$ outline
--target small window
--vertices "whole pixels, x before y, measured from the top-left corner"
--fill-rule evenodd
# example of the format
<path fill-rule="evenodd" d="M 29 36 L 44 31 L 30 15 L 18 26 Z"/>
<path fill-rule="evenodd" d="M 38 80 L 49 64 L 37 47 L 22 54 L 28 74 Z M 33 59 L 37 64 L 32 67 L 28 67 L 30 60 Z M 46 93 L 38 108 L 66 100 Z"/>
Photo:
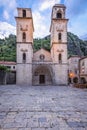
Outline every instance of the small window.
<path fill-rule="evenodd" d="M 84 62 L 82 62 L 82 66 L 84 66 Z"/>
<path fill-rule="evenodd" d="M 60 53 L 58 59 L 59 60 L 59 64 L 63 63 L 62 62 L 62 55 Z"/>
<path fill-rule="evenodd" d="M 60 18 L 62 18 L 62 14 L 61 13 L 57 13 L 57 16 L 56 14 L 57 19 Z"/>
<path fill-rule="evenodd" d="M 61 40 L 61 33 L 58 34 L 58 39 Z"/>
<path fill-rule="evenodd" d="M 78 71 L 76 70 L 78 69 L 75 69 L 75 73 L 76 75 Z"/>
<path fill-rule="evenodd" d="M 26 17 L 26 10 L 23 10 L 23 17 Z"/>
<path fill-rule="evenodd" d="M 26 53 L 23 53 L 23 63 L 26 63 Z"/>
<path fill-rule="evenodd" d="M 8 69 L 12 68 L 10 67 L 12 66 L 7 66 Z"/>
<path fill-rule="evenodd" d="M 13 69 L 15 69 L 15 66 L 13 66 Z"/>
<path fill-rule="evenodd" d="M 22 35 L 23 41 L 26 41 L 26 33 L 24 31 Z"/>
<path fill-rule="evenodd" d="M 40 56 L 40 60 L 44 60 L 45 58 L 45 57 L 42 53 Z"/>

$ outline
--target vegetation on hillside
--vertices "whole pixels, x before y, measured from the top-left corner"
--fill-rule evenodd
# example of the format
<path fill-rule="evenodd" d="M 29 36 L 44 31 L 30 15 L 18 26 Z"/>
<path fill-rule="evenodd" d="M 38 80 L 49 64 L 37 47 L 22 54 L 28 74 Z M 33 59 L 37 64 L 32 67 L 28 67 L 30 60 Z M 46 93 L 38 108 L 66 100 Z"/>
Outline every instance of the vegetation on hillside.
<path fill-rule="evenodd" d="M 2 40 L 1 38 L 0 40 L 0 60 L 9 61 L 16 61 L 16 36 L 11 34 L 10 36 L 9 34 L 9 37 Z"/>
<path fill-rule="evenodd" d="M 46 50 L 50 51 L 50 38 L 45 38 L 41 39 L 34 39 L 34 44 L 33 48 L 34 46 L 34 51 L 36 51 L 42 48 L 46 49 Z"/>
<path fill-rule="evenodd" d="M 87 41 L 84 41 L 78 38 L 79 37 L 69 32 L 68 33 L 68 55 L 71 56 L 69 55 L 73 56 L 71 55 L 85 56 L 87 55 Z"/>
<path fill-rule="evenodd" d="M 2 65 L 0 65 L 0 71 L 7 71 L 7 67 Z"/>
<path fill-rule="evenodd" d="M 16 61 L 16 36 L 11 34 L 10 36 L 9 34 L 9 37 L 4 39 L 0 39 L 0 60 L 11 61 Z M 87 41 L 83 41 L 81 40 L 75 35 L 69 32 L 68 33 L 68 56 L 76 55 L 83 56 L 87 56 Z M 40 49 L 41 48 L 43 48 L 49 51 L 50 51 L 50 36 L 46 36 L 45 38 L 41 39 L 34 39 L 34 43 L 33 45 L 34 51 L 36 51 Z"/>

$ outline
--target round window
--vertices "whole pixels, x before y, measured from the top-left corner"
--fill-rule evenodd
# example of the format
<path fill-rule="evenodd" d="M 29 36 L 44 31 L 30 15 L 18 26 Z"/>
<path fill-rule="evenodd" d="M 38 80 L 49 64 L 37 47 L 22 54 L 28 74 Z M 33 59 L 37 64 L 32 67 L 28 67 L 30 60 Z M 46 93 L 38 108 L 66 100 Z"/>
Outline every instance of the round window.
<path fill-rule="evenodd" d="M 45 57 L 42 53 L 40 56 L 40 60 L 44 60 L 45 58 Z"/>

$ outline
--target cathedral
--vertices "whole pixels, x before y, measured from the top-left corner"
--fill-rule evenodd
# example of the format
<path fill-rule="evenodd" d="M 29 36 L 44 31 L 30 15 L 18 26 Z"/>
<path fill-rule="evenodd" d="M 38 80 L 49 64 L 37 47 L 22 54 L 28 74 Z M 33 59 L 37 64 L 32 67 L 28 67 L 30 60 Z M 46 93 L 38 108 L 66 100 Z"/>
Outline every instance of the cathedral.
<path fill-rule="evenodd" d="M 68 83 L 68 70 L 67 51 L 67 25 L 68 19 L 66 19 L 65 14 L 66 8 L 64 5 L 60 4 L 55 4 L 52 9 L 51 21 L 50 30 L 50 52 L 44 49 L 43 48 L 35 52 L 33 50 L 33 35 L 34 29 L 32 13 L 31 9 L 25 8 L 17 8 L 18 13 L 18 17 L 16 17 L 16 21 L 17 43 L 16 47 L 17 47 L 16 51 L 17 55 L 17 66 L 16 79 L 16 83 L 22 85 L 67 85 Z"/>

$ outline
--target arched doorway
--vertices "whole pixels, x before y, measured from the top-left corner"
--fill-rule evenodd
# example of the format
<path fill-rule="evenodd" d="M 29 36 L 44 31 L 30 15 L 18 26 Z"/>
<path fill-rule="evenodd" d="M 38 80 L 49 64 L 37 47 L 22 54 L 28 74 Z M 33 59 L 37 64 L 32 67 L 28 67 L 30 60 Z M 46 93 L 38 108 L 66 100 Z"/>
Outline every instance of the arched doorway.
<path fill-rule="evenodd" d="M 80 81 L 81 79 L 81 83 L 85 84 L 86 82 L 85 78 L 83 77 L 81 77 Z"/>
<path fill-rule="evenodd" d="M 78 83 L 78 78 L 76 77 L 73 78 L 73 83 Z"/>
<path fill-rule="evenodd" d="M 52 78 L 50 70 L 48 67 L 48 66 L 39 65 L 39 66 L 34 69 L 33 76 L 33 82 L 32 80 L 33 85 L 51 85 L 52 83 Z"/>

